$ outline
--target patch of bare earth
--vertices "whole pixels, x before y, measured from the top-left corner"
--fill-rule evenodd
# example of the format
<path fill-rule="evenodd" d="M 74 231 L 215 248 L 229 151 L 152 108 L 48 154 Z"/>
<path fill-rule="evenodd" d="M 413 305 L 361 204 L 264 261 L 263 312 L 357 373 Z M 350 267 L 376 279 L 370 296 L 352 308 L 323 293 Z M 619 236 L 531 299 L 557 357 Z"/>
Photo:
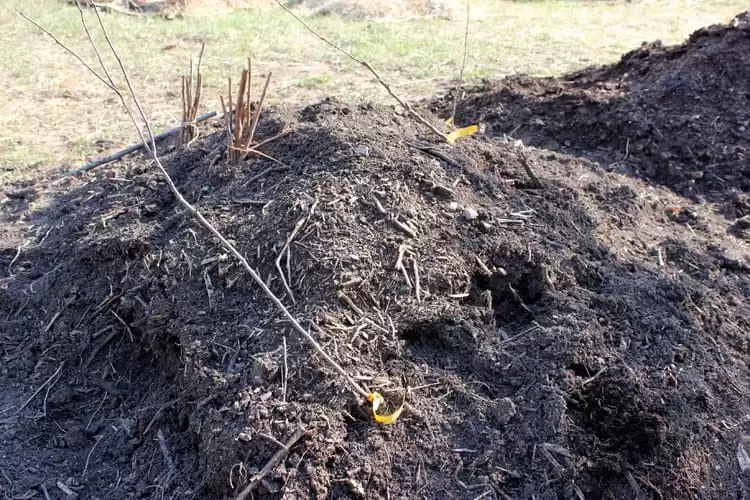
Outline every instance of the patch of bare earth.
<path fill-rule="evenodd" d="M 261 121 L 259 141 L 292 124 L 294 130 L 263 149 L 289 168 L 255 157 L 235 168 L 224 163 L 224 133 L 209 125 L 189 152 L 165 149 L 165 164 L 187 198 L 228 236 L 338 362 L 362 384 L 398 402 L 402 376 L 409 382 L 409 410 L 392 427 L 375 424 L 367 409 L 303 341 L 221 247 L 190 220 L 146 159 L 137 157 L 58 184 L 45 180 L 18 186 L 3 202 L 0 248 L 0 381 L 0 487 L 7 497 L 71 490 L 86 498 L 223 498 L 236 495 L 298 429 L 305 431 L 282 462 L 256 487 L 256 497 L 427 498 L 742 498 L 750 484 L 736 457 L 750 431 L 749 375 L 750 263 L 742 207 L 746 164 L 739 155 L 745 137 L 709 134 L 710 127 L 742 121 L 747 109 L 737 105 L 747 81 L 747 65 L 732 65 L 706 82 L 715 91 L 699 101 L 688 92 L 702 67 L 690 57 L 723 43 L 704 64 L 742 56 L 748 28 L 739 24 L 702 30 L 681 48 L 648 48 L 626 56 L 620 64 L 560 80 L 508 80 L 468 100 L 458 117 L 486 121 L 489 134 L 466 138 L 450 149 L 419 134 L 408 119 L 392 108 L 327 101 L 303 108 L 269 110 Z M 670 94 L 646 101 L 677 59 L 692 113 L 678 126 L 688 104 Z M 523 116 L 527 141 L 540 147 L 523 149 L 502 138 L 512 116 Z M 627 159 L 620 158 L 619 126 L 630 139 Z M 713 125 L 690 116 L 721 116 Z M 637 134 L 652 130 L 652 142 Z"/>

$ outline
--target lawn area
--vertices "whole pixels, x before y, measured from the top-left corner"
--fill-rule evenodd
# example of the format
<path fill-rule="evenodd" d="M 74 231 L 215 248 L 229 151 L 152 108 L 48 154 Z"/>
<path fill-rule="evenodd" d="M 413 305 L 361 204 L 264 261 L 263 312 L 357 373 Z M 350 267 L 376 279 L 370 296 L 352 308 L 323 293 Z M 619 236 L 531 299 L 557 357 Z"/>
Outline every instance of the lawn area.
<path fill-rule="evenodd" d="M 388 97 L 364 70 L 312 36 L 279 7 L 258 7 L 239 12 L 171 20 L 113 14 L 104 18 L 156 129 L 173 126 L 180 121 L 180 75 L 187 71 L 188 59 L 197 55 L 202 39 L 207 43 L 203 63 L 205 81 L 203 110 L 219 109 L 218 98 L 230 76 L 236 80 L 250 56 L 258 72 L 273 72 L 270 102 L 309 102 L 329 95 L 352 101 L 371 99 L 383 101 Z M 83 34 L 77 9 L 57 0 L 0 0 L 0 72 L 4 79 L 0 89 L 0 184 L 34 168 L 76 164 L 105 152 L 115 150 L 135 140 L 135 132 L 108 90 L 82 69 L 78 63 L 16 13 L 21 10 L 47 28 L 94 64 L 95 60 Z M 615 61 L 622 53 L 656 38 L 666 43 L 678 43 L 700 26 L 728 21 L 747 7 L 746 0 L 682 0 L 614 2 L 473 0 L 467 79 L 498 78 L 508 74 L 556 75 L 585 66 Z M 331 17 L 308 18 L 318 31 L 370 62 L 397 91 L 412 98 L 427 96 L 456 77 L 462 60 L 464 20 L 347 21 Z"/>

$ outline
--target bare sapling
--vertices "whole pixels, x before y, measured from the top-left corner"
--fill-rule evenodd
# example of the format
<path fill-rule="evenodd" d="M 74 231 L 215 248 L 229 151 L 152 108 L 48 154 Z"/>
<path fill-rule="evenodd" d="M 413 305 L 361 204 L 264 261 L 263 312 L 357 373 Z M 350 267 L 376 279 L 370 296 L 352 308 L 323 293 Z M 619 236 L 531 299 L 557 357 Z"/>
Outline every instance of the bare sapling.
<path fill-rule="evenodd" d="M 197 126 L 197 115 L 201 100 L 201 95 L 203 79 L 201 71 L 201 65 L 203 54 L 205 47 L 205 43 L 202 43 L 195 74 L 195 84 L 193 81 L 194 74 L 193 69 L 193 62 L 191 58 L 189 75 L 183 75 L 181 80 L 182 110 L 182 118 L 179 142 L 181 147 L 187 147 L 199 137 L 199 130 Z"/>

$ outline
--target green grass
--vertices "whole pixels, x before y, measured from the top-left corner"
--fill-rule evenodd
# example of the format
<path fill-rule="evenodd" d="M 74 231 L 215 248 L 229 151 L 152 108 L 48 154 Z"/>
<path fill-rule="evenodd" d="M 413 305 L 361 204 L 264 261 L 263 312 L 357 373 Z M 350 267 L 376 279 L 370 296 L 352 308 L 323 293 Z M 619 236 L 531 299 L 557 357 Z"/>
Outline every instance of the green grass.
<path fill-rule="evenodd" d="M 104 20 L 132 75 L 141 98 L 155 127 L 160 129 L 180 122 L 179 76 L 186 71 L 189 58 L 197 55 L 201 40 L 207 41 L 203 65 L 206 82 L 204 108 L 218 110 L 218 95 L 224 91 L 228 75 L 236 79 L 250 56 L 258 73 L 273 72 L 270 102 L 309 102 L 330 95 L 353 101 L 369 99 L 384 101 L 388 98 L 365 70 L 313 37 L 278 7 L 261 7 L 226 15 L 214 15 L 170 21 L 108 14 Z M 122 146 L 135 140 L 135 132 L 108 91 L 44 35 L 16 15 L 20 8 L 90 60 L 96 62 L 82 32 L 77 9 L 57 0 L 0 0 L 0 74 L 4 75 L 0 93 L 0 181 L 28 171 L 32 164 L 51 167 L 65 163 L 77 164 L 97 154 L 92 142 L 103 138 Z M 601 2 L 472 0 L 473 19 L 470 30 L 470 50 L 466 73 L 468 79 L 499 78 L 508 74 L 557 75 L 589 65 L 611 62 L 640 43 L 658 38 L 667 43 L 679 43 L 698 27 L 727 20 L 747 7 L 745 0 L 671 0 L 640 2 Z M 462 60 L 464 20 L 348 21 L 328 16 L 308 20 L 317 30 L 370 63 L 401 93 L 412 98 L 425 97 L 456 77 Z"/>

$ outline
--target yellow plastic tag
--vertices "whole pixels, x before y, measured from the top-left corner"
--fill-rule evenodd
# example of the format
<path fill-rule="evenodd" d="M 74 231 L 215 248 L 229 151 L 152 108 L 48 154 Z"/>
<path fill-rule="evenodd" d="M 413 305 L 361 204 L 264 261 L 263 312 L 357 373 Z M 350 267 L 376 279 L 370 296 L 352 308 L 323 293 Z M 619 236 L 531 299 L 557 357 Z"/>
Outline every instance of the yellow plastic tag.
<path fill-rule="evenodd" d="M 446 139 L 449 144 L 453 144 L 460 138 L 472 135 L 478 131 L 478 126 L 475 124 L 463 128 L 457 129 L 450 133 L 446 135 Z"/>
<path fill-rule="evenodd" d="M 373 416 L 378 423 L 389 425 L 394 423 L 402 413 L 405 403 L 407 388 L 405 387 L 402 401 L 400 406 L 392 413 L 385 415 L 379 415 L 378 412 L 379 407 L 383 404 L 384 400 L 382 395 L 377 392 L 373 392 L 368 395 L 368 400 L 372 405 Z"/>
<path fill-rule="evenodd" d="M 452 127 L 453 125 L 453 118 L 452 116 L 445 120 L 445 124 L 448 126 Z"/>

